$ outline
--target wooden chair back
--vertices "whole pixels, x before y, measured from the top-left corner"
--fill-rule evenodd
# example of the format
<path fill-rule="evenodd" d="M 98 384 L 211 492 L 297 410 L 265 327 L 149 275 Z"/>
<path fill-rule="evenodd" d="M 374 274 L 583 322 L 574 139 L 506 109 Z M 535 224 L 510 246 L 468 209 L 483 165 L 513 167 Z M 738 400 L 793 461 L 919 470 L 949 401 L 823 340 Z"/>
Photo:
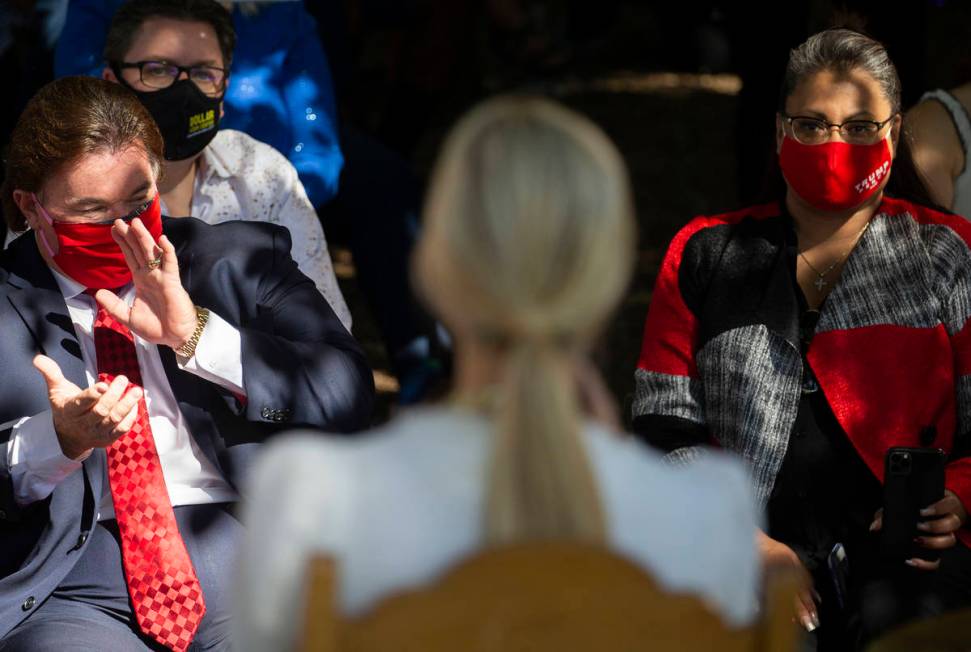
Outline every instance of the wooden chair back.
<path fill-rule="evenodd" d="M 791 575 L 771 581 L 766 610 L 757 622 L 745 628 L 730 628 L 697 598 L 661 590 L 643 570 L 631 562 L 599 547 L 564 543 L 524 545 L 485 551 L 456 566 L 437 582 L 422 589 L 390 597 L 365 616 L 350 619 L 339 616 L 335 595 L 336 570 L 330 558 L 315 558 L 310 565 L 310 583 L 303 634 L 303 652 L 374 652 L 392 650 L 399 652 L 560 652 L 572 650 L 674 651 L 683 652 L 787 652 L 795 649 L 798 634 L 792 618 L 796 581 Z"/>
<path fill-rule="evenodd" d="M 946 613 L 936 617 L 913 622 L 902 626 L 887 633 L 867 647 L 867 652 L 971 652 L 971 608 Z"/>

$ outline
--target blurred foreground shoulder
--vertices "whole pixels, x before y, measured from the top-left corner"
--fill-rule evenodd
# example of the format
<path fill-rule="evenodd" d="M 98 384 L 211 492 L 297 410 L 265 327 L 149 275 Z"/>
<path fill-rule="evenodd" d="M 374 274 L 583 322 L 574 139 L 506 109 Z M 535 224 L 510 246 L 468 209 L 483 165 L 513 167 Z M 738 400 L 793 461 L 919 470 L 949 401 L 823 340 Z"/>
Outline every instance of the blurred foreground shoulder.
<path fill-rule="evenodd" d="M 672 465 L 657 451 L 632 438 L 594 430 L 591 440 L 604 503 L 607 511 L 615 547 L 641 564 L 668 590 L 698 594 L 731 624 L 742 624 L 754 618 L 760 572 L 755 543 L 755 532 L 760 523 L 748 474 L 740 461 L 714 450 L 681 467 Z"/>

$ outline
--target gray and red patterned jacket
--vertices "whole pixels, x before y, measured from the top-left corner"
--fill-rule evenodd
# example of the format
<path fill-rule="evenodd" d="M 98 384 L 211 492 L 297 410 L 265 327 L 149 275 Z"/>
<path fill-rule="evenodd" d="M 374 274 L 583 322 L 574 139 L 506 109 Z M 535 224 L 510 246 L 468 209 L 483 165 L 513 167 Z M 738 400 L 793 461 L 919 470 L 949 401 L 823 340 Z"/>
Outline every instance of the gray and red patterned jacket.
<path fill-rule="evenodd" d="M 798 335 L 799 309 L 785 244 L 791 221 L 775 202 L 720 215 L 695 218 L 675 236 L 662 263 L 649 310 L 637 372 L 633 417 L 633 430 L 650 443 L 667 451 L 671 461 L 688 461 L 712 444 L 732 451 L 748 463 L 758 499 L 767 502 L 784 457 L 799 405 L 803 364 Z M 890 446 L 921 446 L 920 434 L 932 427 L 937 433 L 933 445 L 947 452 L 946 485 L 971 510 L 971 226 L 960 216 L 943 213 L 900 199 L 884 197 L 868 228 L 846 262 L 840 280 L 824 303 L 806 358 L 840 425 L 873 474 L 882 481 L 885 453 Z M 958 538 L 971 545 L 971 530 L 964 528 Z"/>

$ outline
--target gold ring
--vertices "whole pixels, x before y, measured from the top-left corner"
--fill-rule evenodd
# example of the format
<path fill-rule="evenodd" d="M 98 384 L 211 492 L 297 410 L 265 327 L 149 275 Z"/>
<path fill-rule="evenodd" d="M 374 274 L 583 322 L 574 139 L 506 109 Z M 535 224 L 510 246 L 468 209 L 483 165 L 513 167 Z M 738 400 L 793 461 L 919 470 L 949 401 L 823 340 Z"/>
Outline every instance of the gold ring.
<path fill-rule="evenodd" d="M 147 263 L 147 269 L 150 271 L 157 269 L 161 265 L 162 259 L 160 255 Z"/>

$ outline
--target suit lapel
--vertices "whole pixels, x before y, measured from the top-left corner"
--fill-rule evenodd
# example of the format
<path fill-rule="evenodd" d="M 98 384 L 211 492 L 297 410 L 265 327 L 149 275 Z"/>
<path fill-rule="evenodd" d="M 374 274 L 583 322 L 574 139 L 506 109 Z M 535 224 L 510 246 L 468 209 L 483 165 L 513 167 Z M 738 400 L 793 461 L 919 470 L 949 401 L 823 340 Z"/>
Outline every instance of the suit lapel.
<path fill-rule="evenodd" d="M 8 286 L 7 298 L 31 334 L 40 352 L 54 360 L 60 367 L 66 378 L 83 388 L 87 383 L 84 364 L 79 343 L 63 296 L 52 274 L 38 251 L 33 236 L 26 235 L 17 239 L 8 250 L 10 256 L 7 268 L 10 274 L 6 281 Z"/>

